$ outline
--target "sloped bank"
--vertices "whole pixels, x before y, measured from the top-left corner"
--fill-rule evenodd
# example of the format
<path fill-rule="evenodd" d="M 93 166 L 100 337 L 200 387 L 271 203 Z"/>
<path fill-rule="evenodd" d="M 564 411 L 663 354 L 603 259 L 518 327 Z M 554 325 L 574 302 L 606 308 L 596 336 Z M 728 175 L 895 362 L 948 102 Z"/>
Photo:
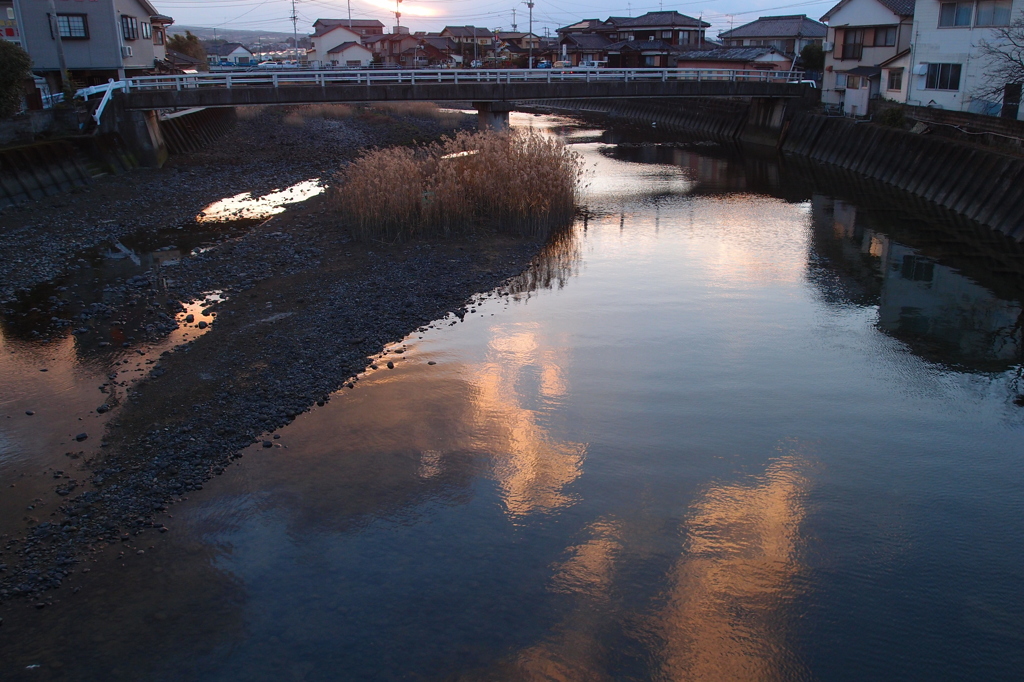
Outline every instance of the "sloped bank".
<path fill-rule="evenodd" d="M 791 119 L 780 146 L 783 152 L 805 156 L 816 161 L 841 167 L 883 182 L 936 203 L 1019 241 L 1024 240 L 1024 159 L 952 141 L 871 124 L 804 113 L 798 113 Z"/>

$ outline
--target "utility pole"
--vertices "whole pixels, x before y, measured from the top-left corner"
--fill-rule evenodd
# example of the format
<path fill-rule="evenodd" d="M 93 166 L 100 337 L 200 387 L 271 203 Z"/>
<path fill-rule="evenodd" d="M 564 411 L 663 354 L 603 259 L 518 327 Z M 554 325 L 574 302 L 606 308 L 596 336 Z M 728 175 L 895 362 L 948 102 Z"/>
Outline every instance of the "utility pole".
<path fill-rule="evenodd" d="M 55 40 L 59 66 L 60 70 L 63 90 L 67 91 L 71 86 L 65 59 L 57 14 L 54 0 L 49 0 L 49 7 L 50 11 L 49 16 L 50 28 Z"/>
<path fill-rule="evenodd" d="M 524 3 L 529 7 L 529 49 L 528 68 L 533 69 L 533 42 L 532 19 L 532 11 L 535 3 L 531 0 Z"/>
<path fill-rule="evenodd" d="M 351 0 L 348 0 L 347 4 L 348 12 L 348 27 L 351 31 L 352 27 L 352 21 L 351 4 Z"/>
<path fill-rule="evenodd" d="M 511 29 L 513 33 L 517 32 L 516 15 L 516 8 L 512 8 L 512 27 Z"/>
<path fill-rule="evenodd" d="M 396 27 L 400 27 L 400 20 L 401 14 L 399 10 L 399 6 L 402 0 L 396 0 L 396 9 L 394 13 L 396 18 Z"/>
<path fill-rule="evenodd" d="M 296 0 L 292 0 L 292 13 L 291 17 L 293 24 L 293 30 L 294 52 L 296 67 L 299 65 L 299 57 L 297 35 L 297 23 Z"/>

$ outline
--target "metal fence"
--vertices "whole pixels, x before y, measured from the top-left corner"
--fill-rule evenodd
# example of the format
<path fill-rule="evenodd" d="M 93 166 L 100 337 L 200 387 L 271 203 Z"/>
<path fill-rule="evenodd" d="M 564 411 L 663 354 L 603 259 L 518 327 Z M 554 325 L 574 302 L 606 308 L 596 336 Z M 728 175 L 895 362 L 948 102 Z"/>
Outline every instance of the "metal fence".
<path fill-rule="evenodd" d="M 788 71 L 698 69 L 636 69 L 572 68 L 568 69 L 509 69 L 491 70 L 483 69 L 461 70 L 446 69 L 432 70 L 341 70 L 208 73 L 135 77 L 124 80 L 124 92 L 153 90 L 209 88 L 274 87 L 361 85 L 493 83 L 625 82 L 678 81 L 704 82 L 708 81 L 785 83 L 801 81 L 802 72 Z"/>

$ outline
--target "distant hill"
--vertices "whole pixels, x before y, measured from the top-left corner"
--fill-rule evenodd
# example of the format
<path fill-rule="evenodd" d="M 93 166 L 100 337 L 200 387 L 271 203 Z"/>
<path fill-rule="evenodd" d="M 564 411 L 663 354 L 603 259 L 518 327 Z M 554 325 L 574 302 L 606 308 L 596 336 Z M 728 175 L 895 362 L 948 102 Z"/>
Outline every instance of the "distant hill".
<path fill-rule="evenodd" d="M 168 29 L 171 35 L 176 33 L 183 35 L 188 31 L 195 35 L 201 40 L 210 40 L 217 39 L 249 45 L 255 45 L 261 41 L 265 44 L 283 42 L 293 37 L 292 32 L 246 30 L 225 28 L 210 28 L 175 24 Z M 303 31 L 298 31 L 300 40 L 308 34 Z"/>

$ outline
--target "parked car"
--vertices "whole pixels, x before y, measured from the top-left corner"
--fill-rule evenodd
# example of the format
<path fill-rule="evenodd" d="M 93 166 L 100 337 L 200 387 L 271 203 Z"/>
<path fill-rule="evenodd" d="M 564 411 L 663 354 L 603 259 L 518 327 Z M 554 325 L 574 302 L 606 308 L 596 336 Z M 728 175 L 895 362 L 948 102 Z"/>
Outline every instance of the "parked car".
<path fill-rule="evenodd" d="M 602 68 L 606 66 L 607 62 L 605 61 L 598 61 L 588 60 L 586 61 L 581 61 L 578 66 L 580 68 Z"/>
<path fill-rule="evenodd" d="M 550 61 L 543 60 L 537 63 L 535 68 L 542 69 L 551 69 L 552 65 Z"/>
<path fill-rule="evenodd" d="M 558 69 L 563 69 L 572 68 L 572 64 L 571 61 L 564 60 L 560 60 L 553 63 L 551 68 Z"/>

